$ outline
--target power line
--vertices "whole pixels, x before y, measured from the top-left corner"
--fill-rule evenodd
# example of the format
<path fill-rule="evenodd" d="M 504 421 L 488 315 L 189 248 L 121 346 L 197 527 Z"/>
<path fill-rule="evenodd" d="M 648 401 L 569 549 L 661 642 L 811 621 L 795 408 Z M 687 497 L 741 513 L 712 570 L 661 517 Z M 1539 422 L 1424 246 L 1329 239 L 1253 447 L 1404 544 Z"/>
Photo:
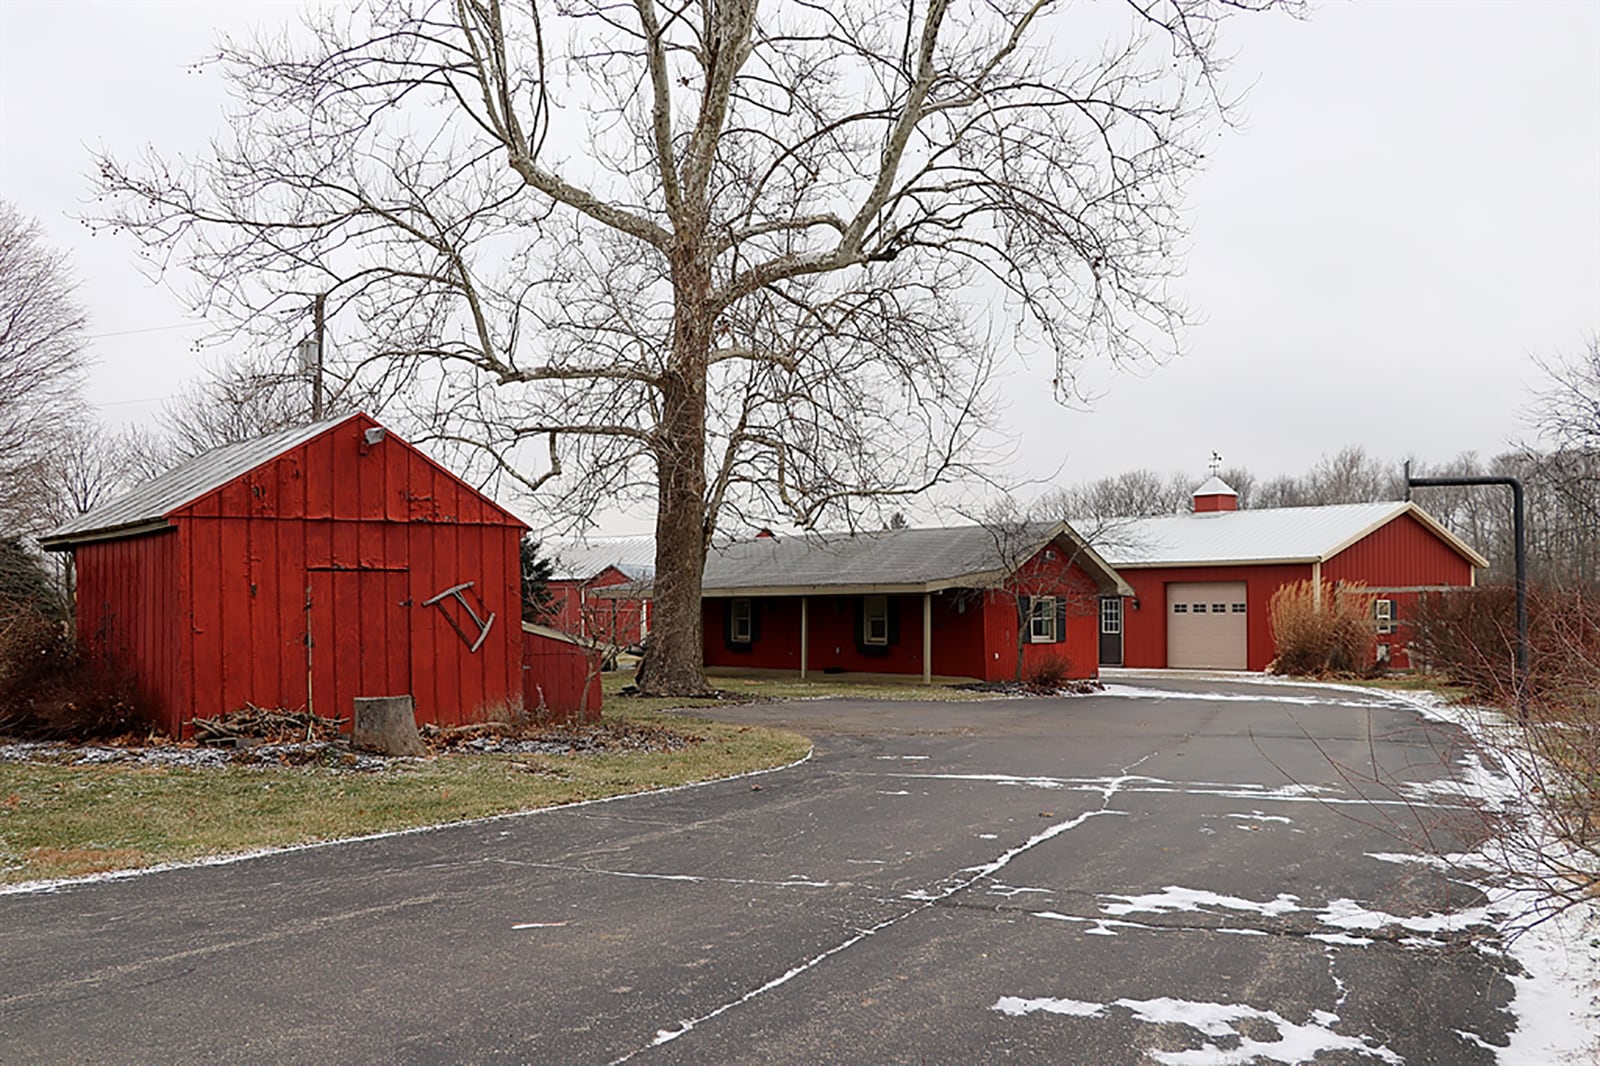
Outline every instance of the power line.
<path fill-rule="evenodd" d="M 196 321 L 190 321 L 167 325 L 108 332 L 86 335 L 85 339 L 92 340 L 171 330 L 203 325 L 207 323 Z"/>

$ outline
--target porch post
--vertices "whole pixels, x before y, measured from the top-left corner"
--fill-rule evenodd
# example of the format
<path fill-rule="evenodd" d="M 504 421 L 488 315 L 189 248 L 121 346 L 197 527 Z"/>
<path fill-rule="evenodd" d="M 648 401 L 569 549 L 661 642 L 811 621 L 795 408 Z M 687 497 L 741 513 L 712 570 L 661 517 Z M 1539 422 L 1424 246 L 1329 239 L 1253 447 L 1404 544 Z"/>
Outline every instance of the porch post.
<path fill-rule="evenodd" d="M 807 666 L 809 649 L 808 616 L 808 606 L 809 596 L 800 596 L 800 654 L 799 677 L 803 682 L 807 677 Z"/>
<path fill-rule="evenodd" d="M 925 592 L 923 598 L 923 645 L 922 649 L 923 663 L 923 685 L 931 685 L 932 671 L 931 659 L 932 639 L 932 594 Z"/>

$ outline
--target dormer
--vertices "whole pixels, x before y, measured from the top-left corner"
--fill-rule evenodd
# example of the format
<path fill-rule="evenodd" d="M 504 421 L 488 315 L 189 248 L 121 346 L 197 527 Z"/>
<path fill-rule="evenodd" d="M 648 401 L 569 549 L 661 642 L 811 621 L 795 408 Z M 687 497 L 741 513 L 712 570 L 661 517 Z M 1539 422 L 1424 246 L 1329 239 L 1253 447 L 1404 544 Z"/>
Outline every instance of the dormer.
<path fill-rule="evenodd" d="M 1236 490 L 1214 475 L 1193 491 L 1193 509 L 1195 513 L 1234 511 L 1238 510 L 1238 496 Z"/>

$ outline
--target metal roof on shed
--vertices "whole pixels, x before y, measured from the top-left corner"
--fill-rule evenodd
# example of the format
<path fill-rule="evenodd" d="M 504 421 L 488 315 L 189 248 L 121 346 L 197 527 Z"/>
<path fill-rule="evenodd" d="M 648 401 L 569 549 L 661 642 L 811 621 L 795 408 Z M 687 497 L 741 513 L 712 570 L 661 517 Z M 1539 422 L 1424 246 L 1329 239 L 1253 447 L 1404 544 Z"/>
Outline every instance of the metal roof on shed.
<path fill-rule="evenodd" d="M 1195 513 L 1104 522 L 1102 555 L 1115 567 L 1144 567 L 1190 565 L 1228 565 L 1324 561 L 1401 515 L 1410 514 L 1475 566 L 1488 567 L 1487 560 L 1412 502 L 1389 502 Z"/>
<path fill-rule="evenodd" d="M 553 547 L 553 579 L 559 580 L 587 581 L 611 567 L 615 567 L 631 580 L 646 579 L 654 575 L 655 541 L 653 535 L 642 535 L 601 537 L 558 544 Z"/>
<path fill-rule="evenodd" d="M 365 416 L 353 414 L 284 430 L 255 439 L 223 446 L 187 461 L 126 494 L 74 518 L 40 539 L 44 547 L 57 547 L 123 530 L 129 530 L 159 522 L 173 511 L 209 493 L 287 451 L 348 420 Z"/>
<path fill-rule="evenodd" d="M 708 555 L 702 589 L 707 596 L 755 593 L 770 595 L 797 594 L 813 591 L 930 591 L 1003 578 L 1055 539 L 1065 539 L 1078 554 L 1081 567 L 1106 587 L 1132 594 L 1120 577 L 1065 524 L 1032 524 L 1007 530 L 976 526 L 875 531 L 852 534 L 759 538 L 719 547 Z"/>

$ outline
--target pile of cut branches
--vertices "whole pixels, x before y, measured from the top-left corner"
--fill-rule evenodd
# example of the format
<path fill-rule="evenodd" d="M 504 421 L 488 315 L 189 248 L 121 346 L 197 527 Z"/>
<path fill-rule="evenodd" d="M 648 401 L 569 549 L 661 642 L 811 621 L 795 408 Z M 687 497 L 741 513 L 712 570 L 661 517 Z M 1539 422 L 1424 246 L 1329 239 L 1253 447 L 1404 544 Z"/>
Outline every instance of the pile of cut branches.
<path fill-rule="evenodd" d="M 287 743 L 336 740 L 349 719 L 321 717 L 310 712 L 260 708 L 247 703 L 242 709 L 212 718 L 197 718 L 193 720 L 195 739 L 202 744 L 220 745 L 235 744 L 242 740 L 257 740 L 263 743 Z"/>

